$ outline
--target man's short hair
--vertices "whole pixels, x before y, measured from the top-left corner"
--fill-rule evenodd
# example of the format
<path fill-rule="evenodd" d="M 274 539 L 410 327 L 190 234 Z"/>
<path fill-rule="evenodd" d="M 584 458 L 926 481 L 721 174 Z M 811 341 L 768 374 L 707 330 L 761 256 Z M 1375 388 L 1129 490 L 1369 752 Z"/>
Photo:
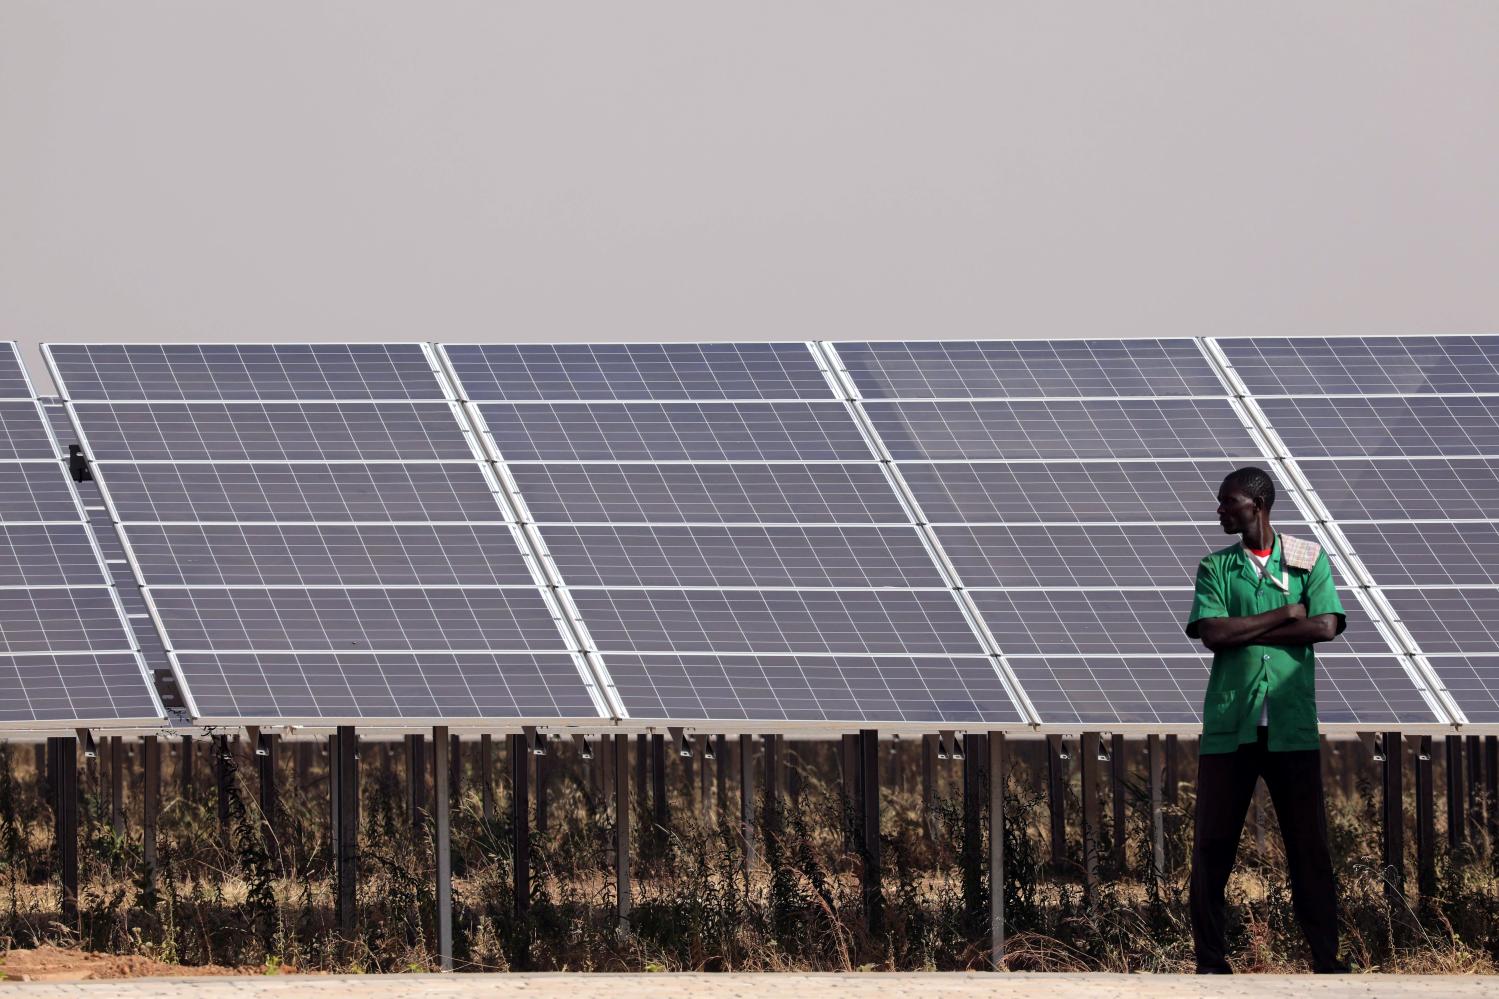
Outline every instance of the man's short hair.
<path fill-rule="evenodd" d="M 1231 488 L 1242 493 L 1259 504 L 1268 511 L 1273 505 L 1275 498 L 1275 486 L 1269 474 L 1261 468 L 1250 466 L 1235 470 L 1224 479 L 1221 488 Z"/>

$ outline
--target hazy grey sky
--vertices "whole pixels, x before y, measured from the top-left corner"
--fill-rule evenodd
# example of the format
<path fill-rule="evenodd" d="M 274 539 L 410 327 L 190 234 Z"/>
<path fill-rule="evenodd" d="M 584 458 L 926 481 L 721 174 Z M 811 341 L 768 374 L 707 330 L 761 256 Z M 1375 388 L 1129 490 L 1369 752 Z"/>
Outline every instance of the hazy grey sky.
<path fill-rule="evenodd" d="M 542 2 L 43 2 L 0 0 L 0 335 L 30 346 L 43 340 L 628 339 L 1034 337 L 1499 331 L 1499 2 L 1094 3 L 549 0 Z"/>

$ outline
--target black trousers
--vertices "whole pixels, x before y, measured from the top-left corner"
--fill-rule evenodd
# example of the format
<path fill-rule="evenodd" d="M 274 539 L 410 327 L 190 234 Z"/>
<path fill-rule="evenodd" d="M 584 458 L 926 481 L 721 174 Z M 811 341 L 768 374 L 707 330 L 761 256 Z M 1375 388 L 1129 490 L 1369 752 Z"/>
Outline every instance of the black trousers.
<path fill-rule="evenodd" d="M 1339 971 L 1336 885 L 1329 849 L 1319 750 L 1270 752 L 1267 747 L 1267 728 L 1260 727 L 1256 744 L 1242 744 L 1236 752 L 1200 755 L 1190 892 L 1190 909 L 1198 969 L 1229 971 L 1225 950 L 1225 891 L 1235 860 L 1245 818 L 1258 780 L 1264 778 L 1278 816 L 1288 864 L 1294 910 L 1311 949 L 1315 971 Z"/>

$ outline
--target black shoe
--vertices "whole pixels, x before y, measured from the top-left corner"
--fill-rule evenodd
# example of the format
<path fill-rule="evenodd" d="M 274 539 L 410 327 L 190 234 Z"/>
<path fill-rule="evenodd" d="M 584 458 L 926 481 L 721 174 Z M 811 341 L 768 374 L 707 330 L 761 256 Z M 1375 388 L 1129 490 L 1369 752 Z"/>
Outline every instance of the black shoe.
<path fill-rule="evenodd" d="M 1323 967 L 1314 968 L 1314 974 L 1352 974 L 1352 968 L 1346 961 L 1338 960 L 1333 963 Z"/>
<path fill-rule="evenodd" d="M 1227 964 L 1214 966 L 1205 966 L 1199 965 L 1196 970 L 1196 975 L 1229 975 L 1233 974 L 1231 969 Z"/>

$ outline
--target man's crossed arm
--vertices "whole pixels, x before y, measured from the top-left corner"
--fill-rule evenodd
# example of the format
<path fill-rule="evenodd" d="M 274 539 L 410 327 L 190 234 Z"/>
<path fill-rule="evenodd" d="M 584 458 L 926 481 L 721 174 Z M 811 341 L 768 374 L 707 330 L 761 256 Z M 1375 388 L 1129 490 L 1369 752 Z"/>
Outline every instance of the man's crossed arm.
<path fill-rule="evenodd" d="M 1308 617 L 1305 605 L 1297 602 L 1280 608 L 1249 616 L 1201 619 L 1197 623 L 1198 636 L 1209 650 L 1216 652 L 1252 644 L 1288 645 L 1317 643 L 1333 639 L 1337 636 L 1338 619 L 1336 614 L 1324 614 Z"/>

